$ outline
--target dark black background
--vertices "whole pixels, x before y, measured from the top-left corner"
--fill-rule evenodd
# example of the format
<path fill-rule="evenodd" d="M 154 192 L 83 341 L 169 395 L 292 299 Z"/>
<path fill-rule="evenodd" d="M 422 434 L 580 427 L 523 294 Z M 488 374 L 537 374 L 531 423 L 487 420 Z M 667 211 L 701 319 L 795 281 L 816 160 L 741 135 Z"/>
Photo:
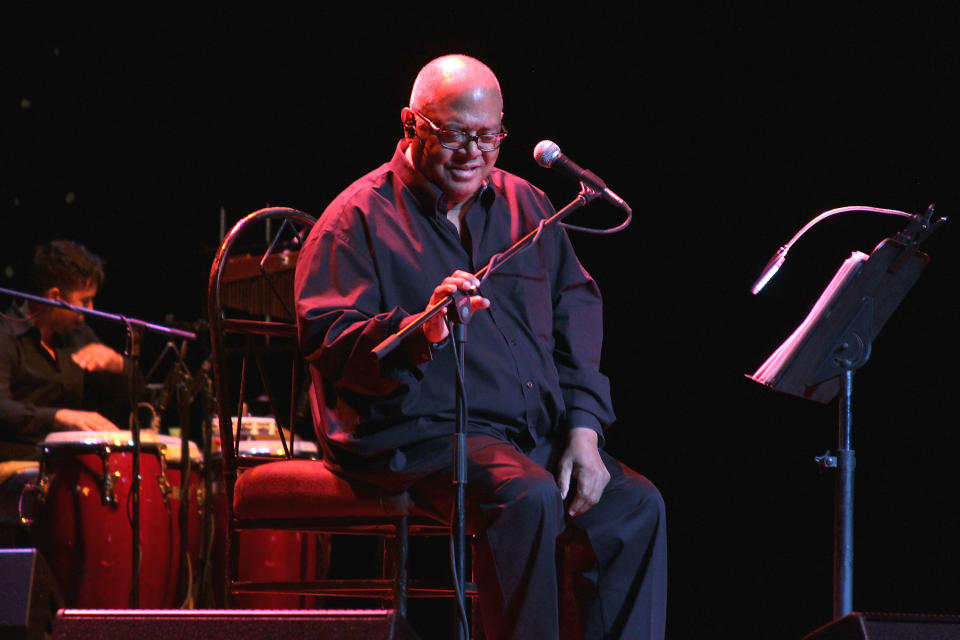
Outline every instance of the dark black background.
<path fill-rule="evenodd" d="M 956 217 L 958 22 L 948 3 L 904 4 L 882 9 L 866 1 L 823 8 L 716 6 L 710 9 L 589 6 L 576 11 L 486 4 L 453 9 L 420 4 L 304 12 L 148 9 L 136 15 L 73 10 L 8 16 L 4 25 L 0 257 L 5 287 L 22 287 L 33 245 L 59 236 L 80 240 L 108 261 L 108 275 L 97 306 L 152 321 L 203 318 L 207 271 L 219 240 L 221 210 L 228 225 L 265 204 L 291 206 L 316 214 L 350 181 L 388 159 L 401 132 L 399 116 L 418 68 L 436 55 L 462 51 L 486 61 L 501 78 L 508 130 L 499 165 L 539 184 L 560 207 L 576 195 L 576 187 L 534 165 L 531 152 L 538 139 L 552 138 L 573 158 L 596 172 L 633 206 L 637 218 L 628 231 L 613 237 L 574 236 L 581 257 L 606 296 L 605 371 L 611 376 L 619 419 L 608 433 L 609 449 L 656 482 L 667 499 L 671 540 L 669 637 L 797 638 L 831 618 L 832 481 L 812 463 L 836 439 L 837 409 L 778 394 L 745 379 L 795 327 L 850 250 L 868 251 L 904 226 L 903 219 L 855 212 L 826 222 L 804 236 L 769 289 L 754 298 L 748 289 L 773 251 L 819 211 L 855 203 L 921 212 L 932 202 L 940 215 Z M 858 454 L 855 607 L 859 610 L 960 613 L 960 508 L 957 501 L 955 389 L 958 324 L 956 234 L 952 222 L 925 244 L 932 264 L 874 345 L 872 360 L 855 377 L 854 444 Z M 618 215 L 599 202 L 576 218 L 611 225 Z M 159 352 L 163 341 L 147 339 L 146 354 Z"/>

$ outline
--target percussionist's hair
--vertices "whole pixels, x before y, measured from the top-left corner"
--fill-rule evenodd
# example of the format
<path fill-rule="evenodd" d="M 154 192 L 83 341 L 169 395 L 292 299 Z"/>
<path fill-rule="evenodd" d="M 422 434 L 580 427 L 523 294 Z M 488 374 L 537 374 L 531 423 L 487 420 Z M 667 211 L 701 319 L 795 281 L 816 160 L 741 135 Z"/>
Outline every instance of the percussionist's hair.
<path fill-rule="evenodd" d="M 56 287 L 65 293 L 74 291 L 94 284 L 98 289 L 102 284 L 105 276 L 104 261 L 81 244 L 68 240 L 56 240 L 37 246 L 34 255 L 31 272 L 31 280 L 34 292 L 41 295 L 51 288 Z"/>

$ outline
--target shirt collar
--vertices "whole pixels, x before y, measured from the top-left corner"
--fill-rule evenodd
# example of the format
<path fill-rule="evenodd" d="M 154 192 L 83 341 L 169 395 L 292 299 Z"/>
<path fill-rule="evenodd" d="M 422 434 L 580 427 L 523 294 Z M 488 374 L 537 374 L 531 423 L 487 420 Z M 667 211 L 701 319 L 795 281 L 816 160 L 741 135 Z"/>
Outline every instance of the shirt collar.
<path fill-rule="evenodd" d="M 33 330 L 38 330 L 30 317 L 27 305 L 25 303 L 21 306 L 11 306 L 6 313 L 5 324 L 9 333 L 15 337 L 19 337 Z"/>

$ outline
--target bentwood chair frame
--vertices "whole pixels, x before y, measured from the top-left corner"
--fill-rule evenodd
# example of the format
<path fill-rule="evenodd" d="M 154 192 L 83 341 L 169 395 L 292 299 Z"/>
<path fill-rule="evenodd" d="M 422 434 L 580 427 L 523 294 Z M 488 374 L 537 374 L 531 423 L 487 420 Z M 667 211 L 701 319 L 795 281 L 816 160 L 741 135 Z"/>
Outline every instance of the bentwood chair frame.
<path fill-rule="evenodd" d="M 295 209 L 276 207 L 257 210 L 237 222 L 223 240 L 211 268 L 208 287 L 208 310 L 217 412 L 219 420 L 227 514 L 225 603 L 243 593 L 270 593 L 379 598 L 405 617 L 408 596 L 450 596 L 450 585 L 407 584 L 408 536 L 449 534 L 449 526 L 415 510 L 407 494 L 387 494 L 378 489 L 360 487 L 333 474 L 321 461 L 293 459 L 293 445 L 283 440 L 284 458 L 239 456 L 238 438 L 243 424 L 242 405 L 254 367 L 260 375 L 279 428 L 294 433 L 296 401 L 291 397 L 289 414 L 282 416 L 277 412 L 277 398 L 271 390 L 269 376 L 258 357 L 263 345 L 283 341 L 296 351 L 290 372 L 291 394 L 296 393 L 303 376 L 303 362 L 297 347 L 297 328 L 291 291 L 277 285 L 267 265 L 276 258 L 275 249 L 282 234 L 288 233 L 294 245 L 301 246 L 316 219 Z M 240 530 L 279 529 L 332 534 L 374 535 L 384 537 L 383 572 L 379 578 L 261 582 L 238 580 Z M 268 222 L 278 227 L 260 263 L 260 275 L 267 283 L 268 290 L 287 308 L 286 319 L 234 317 L 224 304 L 224 278 L 228 257 L 238 244 L 238 238 L 256 224 Z M 246 342 L 241 368 L 239 389 L 233 389 L 227 358 L 227 337 L 233 335 Z M 294 259 L 296 252 L 287 252 L 285 260 Z"/>

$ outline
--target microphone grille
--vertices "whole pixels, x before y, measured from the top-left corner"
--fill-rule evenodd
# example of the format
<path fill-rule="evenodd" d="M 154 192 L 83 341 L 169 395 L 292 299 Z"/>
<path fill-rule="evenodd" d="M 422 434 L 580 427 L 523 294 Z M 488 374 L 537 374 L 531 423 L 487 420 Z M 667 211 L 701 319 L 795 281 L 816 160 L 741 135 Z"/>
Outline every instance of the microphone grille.
<path fill-rule="evenodd" d="M 536 146 L 533 153 L 535 161 L 541 166 L 547 168 L 551 167 L 554 161 L 559 157 L 561 152 L 559 146 L 551 140 L 541 140 Z"/>

